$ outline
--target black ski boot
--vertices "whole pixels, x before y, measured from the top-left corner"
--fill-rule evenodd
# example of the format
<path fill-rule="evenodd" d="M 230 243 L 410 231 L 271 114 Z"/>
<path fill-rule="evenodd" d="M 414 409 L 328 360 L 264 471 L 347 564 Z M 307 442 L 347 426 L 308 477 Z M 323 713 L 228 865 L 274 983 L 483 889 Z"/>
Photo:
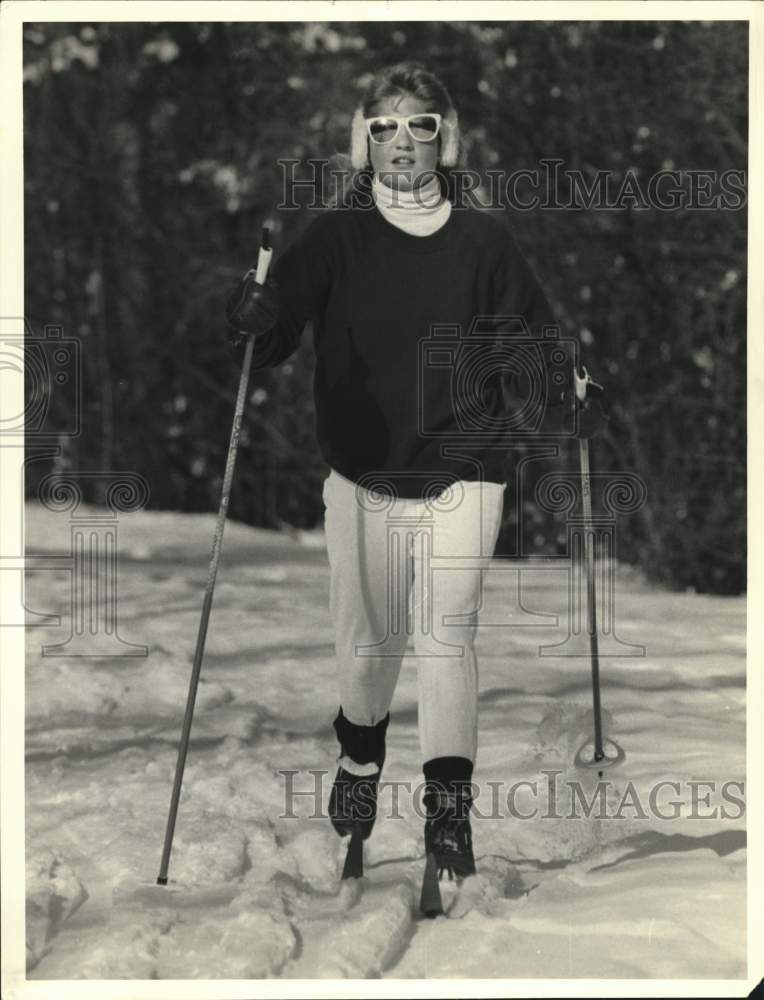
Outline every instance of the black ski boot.
<path fill-rule="evenodd" d="M 426 864 L 420 902 L 421 912 L 428 917 L 435 917 L 444 912 L 438 883 L 446 872 L 450 880 L 460 880 L 476 874 L 469 813 L 473 802 L 471 780 L 473 765 L 467 758 L 445 757 L 432 760 L 424 765 L 426 784 L 423 800 L 425 808 L 425 842 Z"/>
<path fill-rule="evenodd" d="M 350 773 L 340 766 L 335 777 L 331 792 L 329 806 L 329 817 L 336 832 L 342 837 L 351 834 L 356 823 L 360 826 L 363 841 L 370 836 L 376 819 L 378 786 L 385 757 L 384 750 L 381 755 L 373 761 L 378 770 L 372 775 L 363 776 Z M 342 755 L 347 755 L 344 749 Z"/>
<path fill-rule="evenodd" d="M 425 836 L 426 863 L 421 892 L 420 909 L 423 915 L 433 919 L 444 912 L 439 885 L 442 875 L 447 872 L 450 881 L 455 878 L 459 881 L 476 873 L 472 844 L 472 838 L 469 811 L 472 801 L 470 796 L 458 793 L 430 791 L 423 797 L 426 810 Z"/>
<path fill-rule="evenodd" d="M 362 843 L 370 836 L 376 819 L 378 787 L 385 758 L 385 737 L 389 719 L 389 713 L 376 726 L 358 726 L 347 719 L 340 708 L 334 727 L 340 743 L 342 757 L 347 757 L 358 764 L 374 764 L 376 769 L 372 775 L 356 775 L 340 766 L 335 777 L 329 801 L 329 818 L 338 836 L 351 836 L 343 878 L 363 877 L 363 854 Z"/>
<path fill-rule="evenodd" d="M 427 813 L 425 825 L 425 850 L 427 855 L 434 855 L 439 879 L 447 871 L 449 879 L 468 877 L 476 873 L 472 844 L 472 836 L 469 812 L 473 800 L 467 795 L 442 791 L 433 791 L 424 796 L 424 802 Z"/>

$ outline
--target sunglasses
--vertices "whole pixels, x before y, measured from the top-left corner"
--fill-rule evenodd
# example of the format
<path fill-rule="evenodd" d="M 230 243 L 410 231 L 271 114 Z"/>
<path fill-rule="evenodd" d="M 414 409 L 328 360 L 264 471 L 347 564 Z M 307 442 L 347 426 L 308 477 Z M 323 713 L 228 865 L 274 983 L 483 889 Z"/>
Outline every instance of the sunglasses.
<path fill-rule="evenodd" d="M 400 117 L 386 116 L 367 118 L 365 121 L 370 139 L 376 144 L 382 145 L 391 143 L 396 139 L 399 133 L 401 124 L 404 124 L 411 138 L 420 142 L 426 142 L 434 140 L 437 136 L 441 127 L 442 116 L 437 113 L 426 113 Z"/>

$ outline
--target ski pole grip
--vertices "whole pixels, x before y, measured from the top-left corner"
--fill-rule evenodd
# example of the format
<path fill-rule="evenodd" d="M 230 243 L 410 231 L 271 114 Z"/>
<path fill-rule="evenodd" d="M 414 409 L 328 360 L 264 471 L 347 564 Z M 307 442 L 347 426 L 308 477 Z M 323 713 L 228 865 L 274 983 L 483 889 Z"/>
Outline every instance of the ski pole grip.
<path fill-rule="evenodd" d="M 259 284 L 264 284 L 266 279 L 273 251 L 269 244 L 269 231 L 267 227 L 263 227 L 262 240 L 257 260 L 255 280 Z"/>

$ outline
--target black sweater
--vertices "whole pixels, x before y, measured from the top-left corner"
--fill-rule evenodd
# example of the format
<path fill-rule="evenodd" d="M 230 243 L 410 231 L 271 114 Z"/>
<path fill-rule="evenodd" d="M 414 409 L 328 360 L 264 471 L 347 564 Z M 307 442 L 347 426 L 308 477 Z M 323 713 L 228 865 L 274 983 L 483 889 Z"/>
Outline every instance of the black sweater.
<path fill-rule="evenodd" d="M 314 382 L 318 442 L 326 462 L 343 476 L 384 493 L 420 498 L 458 479 L 502 482 L 508 445 L 547 426 L 550 402 L 559 407 L 561 387 L 570 386 L 571 351 L 549 350 L 558 343 L 545 327 L 555 323 L 547 299 L 504 223 L 477 209 L 454 209 L 445 225 L 425 238 L 408 234 L 387 221 L 377 209 L 350 208 L 325 211 L 274 263 L 273 274 L 278 286 L 279 316 L 278 326 L 254 342 L 253 367 L 278 366 L 296 350 L 308 320 L 313 322 L 316 359 Z M 508 409 L 507 393 L 512 369 L 520 392 L 520 409 Z"/>

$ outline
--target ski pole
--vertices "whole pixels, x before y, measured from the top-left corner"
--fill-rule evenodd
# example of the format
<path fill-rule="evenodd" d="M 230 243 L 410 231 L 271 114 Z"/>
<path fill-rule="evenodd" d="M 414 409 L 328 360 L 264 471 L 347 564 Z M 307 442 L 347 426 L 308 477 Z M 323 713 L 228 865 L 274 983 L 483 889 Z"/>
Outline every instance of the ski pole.
<path fill-rule="evenodd" d="M 201 615 L 178 753 L 173 787 L 157 884 L 167 885 L 169 863 L 197 691 L 201 670 L 217 572 L 235 465 L 254 345 L 254 336 L 248 336 L 240 379 L 222 489 L 222 493 L 213 540 L 212 552 Z M 265 282 L 272 253 L 268 237 L 268 229 L 264 227 L 256 271 L 256 280 L 260 285 Z"/>
<path fill-rule="evenodd" d="M 584 519 L 585 553 L 587 588 L 587 626 L 589 635 L 593 696 L 594 730 L 594 762 L 599 763 L 605 756 L 603 746 L 599 671 L 599 656 L 597 626 L 594 536 L 591 497 L 591 488 L 589 458 L 589 441 L 581 438 L 579 443 Z"/>
<path fill-rule="evenodd" d="M 587 629 L 589 634 L 594 722 L 594 750 L 592 758 L 585 757 L 584 751 L 589 741 L 581 746 L 576 754 L 575 765 L 598 769 L 602 778 L 602 768 L 619 763 L 625 759 L 625 751 L 613 740 L 608 738 L 607 742 L 615 748 L 615 756 L 607 756 L 604 747 L 600 687 L 598 631 L 596 605 L 596 552 L 592 510 L 589 450 L 589 440 L 581 438 L 579 442 L 579 450 L 584 523 L 584 538 L 587 590 Z"/>

